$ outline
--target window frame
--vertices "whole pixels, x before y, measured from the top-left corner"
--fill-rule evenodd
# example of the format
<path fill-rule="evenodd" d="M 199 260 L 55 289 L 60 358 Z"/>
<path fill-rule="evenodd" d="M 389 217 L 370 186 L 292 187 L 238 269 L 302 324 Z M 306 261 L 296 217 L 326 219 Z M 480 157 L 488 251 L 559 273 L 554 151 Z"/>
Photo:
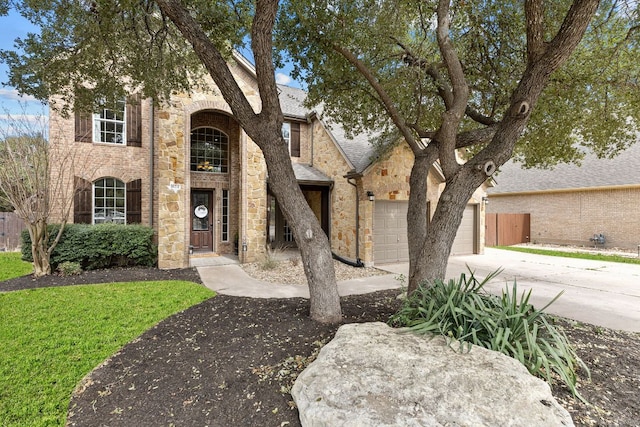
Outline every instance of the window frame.
<path fill-rule="evenodd" d="M 115 102 L 115 105 L 122 105 L 122 110 L 116 110 L 103 106 L 98 112 L 94 112 L 92 116 L 92 143 L 120 146 L 127 146 L 127 102 L 124 98 Z M 105 134 L 115 135 L 117 140 L 118 134 L 120 137 L 120 141 L 110 141 L 102 140 L 103 135 L 107 135 Z M 103 126 L 112 126 L 115 130 L 104 130 Z M 117 131 L 119 126 L 121 126 L 121 131 Z M 119 114 L 121 114 L 121 119 L 117 118 Z"/>
<path fill-rule="evenodd" d="M 229 215 L 230 211 L 229 200 L 229 189 L 222 189 L 221 194 L 221 229 L 220 233 L 222 242 L 229 242 Z"/>
<path fill-rule="evenodd" d="M 291 154 L 291 122 L 285 121 L 282 126 L 282 136 L 287 146 L 287 150 L 290 156 Z"/>
<path fill-rule="evenodd" d="M 92 217 L 91 222 L 92 225 L 100 224 L 104 223 L 127 224 L 127 190 L 126 183 L 119 179 L 112 177 L 105 177 L 95 180 L 92 184 L 92 209 L 91 213 Z M 123 215 L 121 220 L 117 219 L 108 221 L 106 214 L 107 210 L 119 211 L 119 207 L 117 206 L 117 202 L 120 198 L 122 200 L 122 210 L 119 212 Z M 105 202 L 110 199 L 113 199 L 113 206 L 106 206 L 106 205 L 98 207 L 96 201 L 98 198 L 95 191 L 99 188 L 103 189 L 103 195 L 99 198 Z M 96 213 L 99 208 L 105 212 L 105 219 L 96 223 Z M 107 190 L 110 189 L 114 190 L 114 195 L 110 197 L 106 196 Z M 111 188 L 107 186 L 107 180 L 113 180 L 114 184 Z M 120 197 L 115 193 L 121 188 L 122 190 L 122 196 Z M 100 188 L 97 184 L 101 181 L 105 183 Z M 117 186 L 119 182 L 122 186 Z"/>
<path fill-rule="evenodd" d="M 190 130 L 189 149 L 190 163 L 189 170 L 193 172 L 224 174 L 228 174 L 230 167 L 230 139 L 227 133 L 213 126 L 199 126 Z M 224 156 L 214 157 L 210 159 L 206 156 L 201 157 L 196 155 L 194 160 L 194 133 L 203 130 L 212 130 L 212 143 L 214 146 L 213 150 L 216 150 L 215 146 L 216 131 L 220 138 L 218 151 L 224 152 Z M 206 136 L 205 140 L 195 141 L 199 144 L 207 145 Z M 220 165 L 216 166 L 215 161 L 220 161 Z M 206 149 L 198 147 L 198 151 Z M 221 148 L 224 143 L 225 147 Z"/>

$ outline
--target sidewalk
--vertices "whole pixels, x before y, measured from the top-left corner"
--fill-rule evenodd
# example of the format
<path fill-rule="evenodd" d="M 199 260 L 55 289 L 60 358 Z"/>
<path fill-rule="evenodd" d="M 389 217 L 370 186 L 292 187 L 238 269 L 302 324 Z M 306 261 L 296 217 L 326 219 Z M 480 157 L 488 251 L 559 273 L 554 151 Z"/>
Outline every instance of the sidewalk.
<path fill-rule="evenodd" d="M 233 296 L 243 296 L 257 298 L 291 298 L 296 297 L 309 298 L 308 285 L 298 285 L 276 284 L 257 280 L 251 277 L 237 264 L 229 264 L 216 266 L 196 267 L 205 286 L 221 294 Z M 390 273 L 391 274 L 354 279 L 338 282 L 338 291 L 340 296 L 368 293 L 387 289 L 400 288 L 401 284 L 396 278 L 398 274 Z"/>
<path fill-rule="evenodd" d="M 503 272 L 487 285 L 487 290 L 498 295 L 508 286 L 509 290 L 516 280 L 519 294 L 532 289 L 531 303 L 538 307 L 544 306 L 562 291 L 563 296 L 548 308 L 547 312 L 572 319 L 613 329 L 640 332 L 640 265 L 625 264 L 537 255 L 487 248 L 484 255 L 455 256 L 450 258 L 447 270 L 447 277 L 458 277 L 462 273 L 468 273 L 468 266 L 480 279 L 502 267 Z M 238 264 L 231 264 L 209 267 L 197 267 L 204 285 L 221 294 L 259 298 L 272 298 L 309 297 L 308 286 L 276 284 L 259 281 L 248 276 Z M 400 288 L 400 282 L 396 278 L 399 274 L 408 275 L 408 263 L 377 266 L 391 274 L 337 282 L 340 296 L 366 293 L 387 289 Z"/>

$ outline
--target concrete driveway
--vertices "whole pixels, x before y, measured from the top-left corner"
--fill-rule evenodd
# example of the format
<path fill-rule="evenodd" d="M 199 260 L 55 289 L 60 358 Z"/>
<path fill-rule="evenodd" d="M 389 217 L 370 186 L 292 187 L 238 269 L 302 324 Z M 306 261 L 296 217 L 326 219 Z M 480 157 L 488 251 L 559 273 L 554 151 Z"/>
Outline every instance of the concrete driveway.
<path fill-rule="evenodd" d="M 532 289 L 531 302 L 537 307 L 542 307 L 556 296 L 559 292 L 564 291 L 563 295 L 545 311 L 580 321 L 620 330 L 640 332 L 640 265 L 615 263 L 528 254 L 510 251 L 487 248 L 484 255 L 456 256 L 450 258 L 446 277 L 458 277 L 460 273 L 467 272 L 467 265 L 480 278 L 502 267 L 503 272 L 486 286 L 488 290 L 499 295 L 506 285 L 511 286 L 516 279 L 519 293 Z M 408 264 L 392 264 L 378 267 L 394 273 L 408 274 Z"/>

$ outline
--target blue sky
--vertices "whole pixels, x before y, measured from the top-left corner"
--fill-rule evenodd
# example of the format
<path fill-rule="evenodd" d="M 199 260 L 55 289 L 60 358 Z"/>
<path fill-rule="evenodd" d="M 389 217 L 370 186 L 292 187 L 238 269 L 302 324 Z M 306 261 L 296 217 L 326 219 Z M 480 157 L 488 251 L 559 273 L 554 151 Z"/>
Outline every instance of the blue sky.
<path fill-rule="evenodd" d="M 48 115 L 48 107 L 31 97 L 21 97 L 16 89 L 5 85 L 8 80 L 8 68 L 5 63 L 0 63 L 0 136 L 6 133 L 10 123 L 18 121 L 23 123 L 25 119 L 31 122 L 40 121 Z M 0 17 L 0 49 L 14 49 L 14 39 L 26 37 L 29 32 L 37 32 L 38 28 L 22 17 L 16 11 L 10 11 L 9 15 Z M 278 83 L 300 88 L 299 83 L 290 78 L 291 65 L 287 65 L 284 69 L 277 70 L 276 79 Z M 242 52 L 253 62 L 250 51 Z M 7 120 L 9 115 L 11 119 Z"/>
<path fill-rule="evenodd" d="M 23 115 L 39 117 L 47 113 L 47 108 L 38 101 L 30 97 L 20 97 L 16 89 L 12 87 L 3 85 L 8 81 L 8 68 L 4 63 L 0 63 L 0 126 L 4 120 L 5 122 L 7 113 L 14 117 Z M 38 28 L 33 25 L 14 11 L 10 11 L 9 16 L 0 16 L 0 49 L 14 49 L 14 39 L 21 37 L 25 37 L 28 32 L 37 32 Z M 296 87 L 300 87 L 299 83 L 291 80 L 289 74 L 292 66 L 288 66 L 284 69 L 277 70 L 276 79 L 279 83 Z M 242 53 L 245 55 L 251 51 Z"/>
<path fill-rule="evenodd" d="M 8 68 L 4 63 L 0 63 L 0 105 L 0 124 L 6 120 L 6 115 L 9 114 L 15 117 L 24 115 L 40 117 L 47 112 L 46 106 L 44 106 L 38 101 L 30 97 L 20 97 L 15 88 L 3 85 L 8 81 Z M 0 16 L 0 27 L 2 30 L 0 33 L 0 49 L 13 49 L 14 40 L 19 37 L 25 37 L 28 32 L 34 32 L 38 29 L 32 25 L 15 12 L 11 12 L 8 16 Z"/>

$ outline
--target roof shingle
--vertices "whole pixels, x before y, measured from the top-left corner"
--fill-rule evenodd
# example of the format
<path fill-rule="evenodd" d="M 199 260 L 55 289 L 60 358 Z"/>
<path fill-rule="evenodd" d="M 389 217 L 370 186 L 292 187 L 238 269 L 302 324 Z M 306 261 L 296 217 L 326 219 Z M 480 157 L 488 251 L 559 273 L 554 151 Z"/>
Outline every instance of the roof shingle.
<path fill-rule="evenodd" d="M 634 143 L 626 150 L 620 153 L 612 159 L 599 159 L 593 154 L 588 154 L 579 166 L 574 164 L 561 164 L 552 169 L 522 169 L 520 164 L 510 161 L 501 167 L 495 178 L 497 186 L 488 190 L 489 194 L 502 194 L 556 190 L 579 189 L 600 187 L 640 185 L 640 144 Z"/>

